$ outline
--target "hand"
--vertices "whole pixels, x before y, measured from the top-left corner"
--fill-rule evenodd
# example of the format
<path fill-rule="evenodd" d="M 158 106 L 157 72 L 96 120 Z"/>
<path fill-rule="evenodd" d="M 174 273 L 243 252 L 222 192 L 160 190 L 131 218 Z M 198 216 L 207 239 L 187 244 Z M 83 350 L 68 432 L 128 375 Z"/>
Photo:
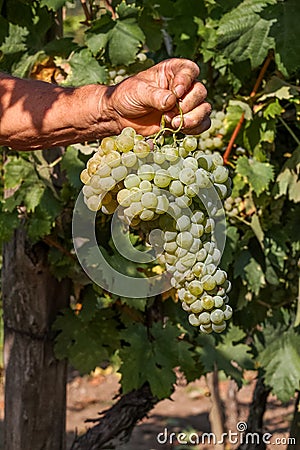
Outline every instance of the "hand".
<path fill-rule="evenodd" d="M 210 127 L 209 115 L 212 107 L 205 100 L 207 93 L 202 83 L 195 81 L 200 72 L 198 66 L 190 60 L 173 58 L 162 62 L 123 81 L 115 86 L 110 87 L 106 95 L 109 109 L 113 110 L 112 114 L 120 132 L 124 127 L 131 126 L 139 133 L 145 136 L 151 135 L 159 131 L 162 115 L 165 114 L 166 126 L 176 129 L 180 123 L 180 118 L 178 108 L 176 104 L 178 100 L 183 113 L 183 124 L 182 131 L 187 134 L 199 134 Z"/>

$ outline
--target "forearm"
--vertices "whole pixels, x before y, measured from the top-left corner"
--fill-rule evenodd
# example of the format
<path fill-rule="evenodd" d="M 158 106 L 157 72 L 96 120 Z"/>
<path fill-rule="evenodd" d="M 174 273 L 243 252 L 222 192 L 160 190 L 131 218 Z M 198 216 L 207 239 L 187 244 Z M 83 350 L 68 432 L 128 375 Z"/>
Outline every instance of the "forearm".
<path fill-rule="evenodd" d="M 93 140 L 114 133 L 114 123 L 108 103 L 109 88 L 101 85 L 89 85 L 76 88 L 65 88 L 38 81 L 18 79 L 0 73 L 0 145 L 6 145 L 18 150 L 28 150 L 46 148 L 61 145 L 67 145 L 72 143 Z"/>

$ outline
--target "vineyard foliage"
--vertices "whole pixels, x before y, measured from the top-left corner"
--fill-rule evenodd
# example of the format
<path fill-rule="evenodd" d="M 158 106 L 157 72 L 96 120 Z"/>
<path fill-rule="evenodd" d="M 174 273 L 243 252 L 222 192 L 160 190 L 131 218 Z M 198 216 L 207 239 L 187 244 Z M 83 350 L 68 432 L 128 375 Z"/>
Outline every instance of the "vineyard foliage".
<path fill-rule="evenodd" d="M 49 263 L 58 279 L 69 277 L 74 281 L 71 307 L 60 315 L 55 322 L 57 356 L 69 358 L 70 363 L 85 374 L 100 364 L 112 362 L 120 373 L 122 388 L 126 392 L 148 381 L 154 395 L 161 399 L 171 394 L 176 380 L 174 368 L 179 367 L 189 382 L 213 370 L 215 366 L 242 386 L 244 370 L 257 369 L 280 400 L 288 401 L 300 387 L 300 178 L 300 102 L 299 91 L 300 55 L 299 0 L 159 0 L 113 1 L 111 10 L 104 9 L 101 2 L 93 2 L 89 17 L 82 17 L 81 22 L 71 21 L 64 36 L 51 38 L 57 12 L 62 7 L 72 11 L 72 4 L 63 0 L 0 0 L 0 69 L 21 77 L 29 77 L 68 86 L 92 83 L 112 84 L 117 74 L 132 74 L 171 56 L 192 58 L 201 68 L 200 79 L 205 83 L 213 110 L 226 112 L 221 152 L 223 153 L 243 113 L 244 119 L 230 154 L 228 164 L 233 182 L 231 196 L 225 203 L 227 222 L 227 240 L 221 266 L 228 272 L 232 285 L 230 303 L 234 310 L 233 322 L 222 335 L 203 336 L 189 324 L 172 290 L 154 298 L 129 299 L 110 294 L 89 280 L 76 260 L 72 243 L 71 229 L 72 209 L 82 186 L 79 175 L 98 142 L 69 146 L 61 157 L 53 150 L 17 153 L 5 147 L 1 150 L 2 190 L 6 189 L 9 195 L 1 200 L 0 235 L 3 241 L 10 239 L 15 228 L 25 225 L 30 242 L 44 241 L 49 247 Z M 110 240 L 110 218 L 98 214 L 99 244 L 114 266 L 125 267 L 128 274 L 151 272 L 152 268 L 144 264 L 137 267 L 116 252 Z M 142 247 L 144 242 L 140 235 L 132 234 L 133 246 Z M 264 63 L 266 70 L 258 87 L 252 91 Z"/>

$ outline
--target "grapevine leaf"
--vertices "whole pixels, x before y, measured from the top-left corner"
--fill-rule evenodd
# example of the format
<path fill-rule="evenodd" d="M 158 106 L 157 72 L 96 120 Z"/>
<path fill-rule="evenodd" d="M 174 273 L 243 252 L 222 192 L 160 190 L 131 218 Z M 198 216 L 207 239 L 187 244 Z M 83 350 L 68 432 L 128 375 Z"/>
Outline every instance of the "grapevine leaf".
<path fill-rule="evenodd" d="M 252 68 L 256 68 L 262 63 L 266 56 L 269 49 L 274 47 L 274 39 L 269 36 L 270 29 L 275 19 L 271 19 L 267 20 L 260 17 L 259 13 L 267 6 L 271 4 L 275 4 L 277 0 L 267 0 L 263 1 L 257 0 L 243 0 L 237 7 L 225 14 L 221 18 L 219 27 L 217 31 L 219 46 L 222 50 L 222 53 L 233 61 L 240 62 L 250 59 Z"/>
<path fill-rule="evenodd" d="M 70 75 L 66 78 L 66 84 L 83 85 L 87 84 L 98 83 L 102 84 L 106 82 L 107 78 L 107 75 L 105 67 L 100 65 L 97 61 L 93 56 L 89 49 L 84 48 L 80 51 L 73 54 L 69 61 L 72 70 Z"/>
<path fill-rule="evenodd" d="M 34 171 L 32 164 L 28 162 L 28 161 L 21 157 L 20 158 L 16 157 L 11 157 L 7 164 L 5 166 L 4 185 L 6 189 L 14 188 L 19 185 L 31 175 Z"/>
<path fill-rule="evenodd" d="M 27 229 L 28 235 L 32 241 L 36 241 L 41 238 L 49 234 L 50 234 L 52 228 L 54 224 L 53 218 L 46 211 L 41 209 L 38 206 L 35 210 L 34 214 L 27 222 Z"/>
<path fill-rule="evenodd" d="M 159 50 L 162 44 L 163 40 L 162 32 L 160 22 L 153 20 L 151 15 L 146 13 L 146 10 L 144 10 L 140 18 L 139 23 L 145 35 L 145 39 L 147 47 L 152 51 L 156 51 Z"/>
<path fill-rule="evenodd" d="M 48 55 L 61 56 L 67 58 L 71 53 L 76 51 L 78 48 L 77 44 L 73 42 L 72 38 L 64 37 L 66 38 L 61 38 L 53 40 L 46 44 L 43 48 L 43 49 L 47 54 Z"/>
<path fill-rule="evenodd" d="M 244 267 L 244 271 L 245 279 L 247 280 L 249 288 L 253 292 L 257 295 L 259 292 L 261 287 L 265 286 L 265 279 L 263 271 L 260 265 L 254 258 L 250 258 L 250 260 L 248 264 Z"/>
<path fill-rule="evenodd" d="M 252 118 L 252 111 L 249 105 L 246 103 L 242 101 L 238 100 L 230 100 L 227 109 L 228 114 L 233 114 L 233 110 L 237 116 L 239 120 L 241 116 L 241 113 L 245 113 L 244 114 L 246 120 L 251 120 Z"/>
<path fill-rule="evenodd" d="M 272 181 L 274 176 L 273 167 L 269 163 L 265 163 L 258 161 L 254 159 L 249 159 L 245 156 L 241 156 L 237 161 L 236 170 L 239 174 L 245 177 L 256 194 L 258 196 L 264 191 L 268 188 L 270 181 Z"/>
<path fill-rule="evenodd" d="M 134 308 L 140 311 L 145 311 L 147 300 L 146 298 L 136 298 L 120 297 L 120 300 L 122 304 L 126 304 L 127 305 L 131 308 Z"/>
<path fill-rule="evenodd" d="M 103 361 L 107 361 L 119 345 L 119 334 L 116 330 L 116 324 L 109 310 L 102 311 L 94 316 L 88 321 L 84 321 L 71 310 L 66 310 L 63 314 L 56 319 L 53 327 L 56 331 L 60 331 L 56 339 L 55 347 L 55 351 L 58 358 L 63 358 L 68 357 L 70 363 L 82 373 L 88 373 L 96 368 Z"/>
<path fill-rule="evenodd" d="M 80 174 L 82 170 L 83 170 L 85 166 L 78 156 L 78 149 L 74 148 L 75 147 L 70 146 L 64 154 L 62 160 L 62 168 L 66 171 L 68 179 L 71 185 L 76 188 L 80 188 L 82 185 L 80 178 Z"/>
<path fill-rule="evenodd" d="M 29 183 L 25 182 L 21 189 L 25 191 L 24 199 L 24 203 L 26 207 L 28 212 L 30 212 L 34 211 L 40 202 L 45 190 L 45 185 L 39 182 Z"/>
<path fill-rule="evenodd" d="M 273 392 L 281 401 L 286 402 L 293 396 L 296 389 L 299 389 L 300 385 L 300 335 L 292 328 L 289 329 L 278 335 L 275 340 L 274 337 L 263 350 L 258 354 L 258 361 L 265 371 L 265 382 L 272 388 Z"/>
<path fill-rule="evenodd" d="M 239 328 L 231 325 L 226 334 L 222 336 L 221 340 L 216 346 L 216 339 L 212 336 L 199 336 L 197 342 L 202 346 L 197 348 L 197 352 L 199 352 L 201 361 L 203 364 L 206 372 L 212 372 L 217 365 L 218 370 L 223 370 L 225 374 L 235 380 L 240 388 L 242 386 L 243 370 L 248 369 L 253 369 L 253 364 L 249 355 L 251 348 L 242 342 L 245 338 L 245 333 Z"/>
<path fill-rule="evenodd" d="M 286 0 L 283 2 L 278 2 L 274 6 L 270 6 L 265 13 L 265 17 L 269 18 L 276 17 L 276 21 L 273 22 L 270 34 L 276 43 L 276 55 L 275 53 L 276 61 L 279 66 L 279 70 L 282 70 L 285 74 L 287 73 L 291 74 L 296 72 L 300 67 L 300 55 L 296 44 L 300 39 L 299 19 L 300 7 L 299 0 Z"/>
<path fill-rule="evenodd" d="M 266 119 L 274 118 L 280 115 L 284 111 L 277 98 L 276 100 L 271 102 L 267 105 L 263 111 L 263 114 Z"/>
<path fill-rule="evenodd" d="M 168 323 L 163 327 L 160 323 L 155 323 L 149 331 L 151 337 L 150 341 L 147 334 L 147 329 L 141 324 L 131 324 L 122 334 L 122 338 L 130 345 L 121 349 L 119 354 L 123 362 L 120 371 L 122 375 L 121 383 L 124 390 L 127 391 L 138 388 L 148 380 L 152 393 L 159 398 L 163 398 L 169 396 L 172 391 L 176 378 L 173 368 L 178 366 L 181 356 L 185 354 L 182 348 L 178 348 L 184 343 L 178 340 L 180 332 L 177 327 Z M 183 347 L 186 349 L 186 342 Z"/>
<path fill-rule="evenodd" d="M 143 32 L 137 23 L 136 19 L 130 18 L 118 21 L 115 26 L 110 33 L 110 37 L 108 45 L 109 53 L 109 57 L 113 65 L 127 65 L 134 62 L 137 52 L 145 40 L 145 36 Z"/>
<path fill-rule="evenodd" d="M 261 226 L 259 218 L 257 214 L 253 214 L 253 215 L 251 218 L 251 227 L 258 240 L 261 245 L 263 245 L 264 235 L 264 233 Z"/>
<path fill-rule="evenodd" d="M 136 6 L 134 5 L 136 4 L 127 4 L 125 0 L 121 0 L 123 1 L 116 7 L 116 14 L 117 12 L 119 18 L 122 19 L 124 19 L 130 17 L 136 17 L 140 11 L 141 8 Z"/>
<path fill-rule="evenodd" d="M 295 203 L 300 202 L 300 181 L 299 177 L 300 173 L 300 146 L 294 150 L 292 155 L 286 162 L 277 178 L 278 187 L 279 191 L 276 197 L 277 198 L 283 195 L 288 195 L 289 199 Z"/>
<path fill-rule="evenodd" d="M 259 17 L 251 27 L 239 37 L 238 41 L 228 44 L 223 51 L 226 56 L 230 57 L 233 61 L 238 62 L 244 61 L 248 59 L 251 61 L 251 67 L 254 68 L 258 67 L 264 60 L 270 48 L 274 47 L 274 40 L 268 36 L 272 22 L 260 18 Z"/>
<path fill-rule="evenodd" d="M 4 41 L 0 47 L 0 51 L 4 53 L 5 55 L 9 55 L 24 51 L 26 50 L 26 37 L 28 36 L 29 32 L 27 28 L 16 25 L 9 23 L 9 34 Z"/>

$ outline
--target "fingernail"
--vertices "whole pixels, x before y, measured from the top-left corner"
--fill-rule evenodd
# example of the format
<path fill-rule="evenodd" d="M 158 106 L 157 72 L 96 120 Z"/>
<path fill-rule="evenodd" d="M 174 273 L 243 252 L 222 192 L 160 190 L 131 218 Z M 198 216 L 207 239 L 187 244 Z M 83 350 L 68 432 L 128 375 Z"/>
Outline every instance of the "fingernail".
<path fill-rule="evenodd" d="M 172 121 L 172 127 L 174 128 L 178 128 L 181 122 L 181 118 L 179 117 L 175 117 Z"/>
<path fill-rule="evenodd" d="M 184 95 L 185 91 L 185 89 L 183 85 L 179 85 L 175 87 L 174 91 L 177 98 L 179 99 Z"/>
<path fill-rule="evenodd" d="M 171 112 L 168 112 L 164 114 L 166 120 L 167 120 L 170 124 L 173 118 L 174 118 L 176 114 Z"/>
<path fill-rule="evenodd" d="M 168 94 L 164 99 L 163 102 L 163 106 L 166 106 L 169 98 L 173 95 L 172 94 Z"/>

